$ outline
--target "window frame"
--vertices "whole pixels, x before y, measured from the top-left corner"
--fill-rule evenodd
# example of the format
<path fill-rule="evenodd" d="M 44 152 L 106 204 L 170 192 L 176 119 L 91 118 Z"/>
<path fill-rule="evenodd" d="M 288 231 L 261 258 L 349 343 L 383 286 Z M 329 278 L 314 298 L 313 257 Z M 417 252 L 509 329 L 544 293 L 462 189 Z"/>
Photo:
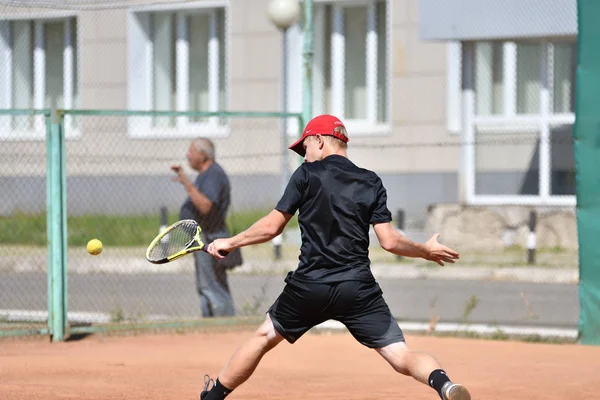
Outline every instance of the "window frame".
<path fill-rule="evenodd" d="M 328 41 L 331 45 L 329 68 L 331 87 L 331 98 L 327 100 L 331 105 L 331 113 L 341 118 L 350 132 L 355 136 L 374 135 L 389 135 L 392 130 L 392 92 L 390 82 L 392 82 L 392 9 L 393 5 L 391 0 L 315 0 L 313 28 L 314 53 L 313 58 L 313 110 L 312 114 L 328 112 L 323 106 L 320 110 L 316 104 L 320 99 L 324 99 L 323 86 L 325 77 L 314 74 L 328 63 L 323 59 L 325 52 L 321 44 L 325 42 L 322 30 L 326 23 L 324 10 L 326 6 L 331 6 L 331 37 Z M 375 56 L 366 56 L 365 77 L 368 109 L 366 119 L 348 119 L 345 114 L 344 48 L 345 44 L 343 9 L 358 6 L 367 6 L 367 34 L 365 38 L 366 53 L 373 52 Z M 288 43 L 293 44 L 288 48 L 287 79 L 287 99 L 288 109 L 292 112 L 302 112 L 302 90 L 304 78 L 303 67 L 303 36 L 301 27 L 297 24 L 286 32 Z M 379 54 L 377 15 L 377 5 L 380 1 L 385 3 L 385 39 L 386 43 L 384 60 L 385 66 L 384 86 L 386 90 L 385 97 L 385 111 L 386 121 L 378 121 L 378 64 L 381 58 Z M 290 120 L 288 124 L 288 135 L 297 136 L 298 128 L 296 120 Z M 341 37 L 335 35 L 336 28 L 342 32 Z"/>
<path fill-rule="evenodd" d="M 503 114 L 473 114 L 475 123 L 480 124 L 482 133 L 488 132 L 493 134 L 504 133 L 511 133 L 515 130 L 519 130 L 526 126 L 528 132 L 538 127 L 540 118 L 546 118 L 551 125 L 556 125 L 574 123 L 575 112 L 555 113 L 553 105 L 553 93 L 554 85 L 551 68 L 554 64 L 553 53 L 554 44 L 577 43 L 569 38 L 564 39 L 558 38 L 545 39 L 509 40 L 502 41 L 504 54 L 503 67 L 504 72 L 503 87 Z M 542 65 L 540 88 L 540 113 L 526 114 L 517 112 L 517 43 L 535 43 L 542 46 L 542 55 L 546 60 Z M 447 89 L 447 130 L 452 134 L 459 135 L 463 128 L 463 122 L 464 117 L 462 100 L 464 87 L 463 89 L 462 81 L 469 78 L 465 76 L 463 42 L 449 42 L 448 46 Z M 490 42 L 488 41 L 471 41 L 470 44 L 475 45 L 480 42 Z M 572 90 L 575 91 L 575 82 L 572 82 Z M 543 86 L 547 79 L 547 87 Z M 477 101 L 476 94 L 474 100 Z"/>
<path fill-rule="evenodd" d="M 76 108 L 76 95 L 80 95 L 81 70 L 79 57 L 75 56 L 80 54 L 79 41 L 74 39 L 72 33 L 75 32 L 75 38 L 80 38 L 80 21 L 76 12 L 61 12 L 57 13 L 25 15 L 13 15 L 0 19 L 0 86 L 4 86 L 6 90 L 0 97 L 0 108 L 9 109 L 15 109 L 13 91 L 13 58 L 14 52 L 11 34 L 11 24 L 19 21 L 32 23 L 32 32 L 31 64 L 32 73 L 32 108 L 38 110 L 48 109 L 45 105 L 46 85 L 46 65 L 47 50 L 44 42 L 45 38 L 44 24 L 62 22 L 64 29 L 63 63 L 62 67 L 63 81 L 63 109 L 71 109 Z M 46 121 L 44 115 L 36 115 L 31 117 L 33 121 L 33 129 L 23 130 L 7 129 L 0 130 L 0 141 L 15 141 L 28 140 L 41 141 L 46 140 Z M 65 118 L 65 139 L 74 139 L 81 137 L 81 130 L 75 123 L 72 116 L 68 114 Z M 0 115 L 0 126 L 12 126 L 12 119 L 24 117 L 6 115 Z M 74 22 L 76 30 L 71 29 Z"/>
<path fill-rule="evenodd" d="M 511 99 L 504 99 L 504 113 L 500 115 L 476 115 L 475 110 L 476 97 L 475 90 L 475 41 L 461 43 L 461 75 L 460 128 L 461 140 L 461 182 L 460 187 L 461 197 L 467 204 L 478 205 L 504 205 L 508 204 L 523 205 L 574 206 L 576 202 L 576 195 L 556 195 L 551 193 L 552 187 L 551 132 L 553 128 L 563 125 L 573 125 L 575 121 L 575 112 L 554 114 L 552 96 L 554 82 L 551 69 L 553 65 L 552 51 L 554 43 L 573 43 L 573 39 L 569 38 L 541 38 L 536 40 L 542 45 L 542 55 L 540 61 L 541 74 L 540 91 L 540 114 L 516 114 L 517 88 L 506 88 L 504 93 L 511 89 L 515 96 Z M 539 135 L 539 189 L 537 195 L 484 195 L 475 193 L 476 165 L 476 133 L 500 134 L 535 133 Z M 504 56 L 504 71 L 510 68 L 514 68 L 514 80 L 509 78 L 509 82 L 516 84 L 516 57 L 511 65 L 511 57 Z M 514 47 L 514 55 L 516 56 L 516 41 L 506 41 L 505 46 Z M 452 62 L 457 62 L 456 57 L 449 57 Z M 575 81 L 571 89 L 575 92 Z M 455 115 L 452 122 L 457 122 Z M 448 68 L 454 72 L 456 68 Z M 506 79 L 502 84 L 507 85 Z M 452 121 L 449 115 L 448 122 Z"/>
<path fill-rule="evenodd" d="M 153 111 L 153 94 L 154 89 L 153 76 L 153 42 L 145 33 L 150 34 L 149 17 L 142 21 L 140 16 L 158 13 L 174 13 L 176 21 L 175 31 L 178 36 L 186 34 L 186 29 L 176 22 L 184 21 L 187 25 L 187 17 L 194 14 L 203 14 L 216 15 L 220 9 L 223 13 L 223 35 L 219 34 L 218 30 L 214 31 L 218 41 L 223 37 L 223 43 L 208 43 L 213 46 L 209 60 L 209 91 L 211 86 L 214 92 L 209 92 L 209 110 L 198 111 L 220 111 L 220 70 L 224 73 L 224 83 L 225 109 L 228 109 L 231 88 L 230 81 L 229 64 L 231 48 L 230 22 L 231 14 L 228 0 L 214 1 L 191 2 L 183 4 L 163 4 L 135 7 L 128 9 L 128 106 L 129 110 Z M 205 122 L 191 122 L 186 115 L 175 116 L 176 121 L 173 127 L 154 127 L 150 117 L 128 117 L 128 135 L 137 138 L 192 138 L 200 135 L 211 138 L 228 136 L 230 132 L 229 124 L 218 117 L 210 117 Z M 177 51 L 175 55 L 176 63 L 173 67 L 179 70 L 173 83 L 176 88 L 176 106 L 174 111 L 187 113 L 189 105 L 189 40 L 176 41 Z M 142 65 L 135 61 L 136 47 L 142 51 Z M 211 17 L 211 30 L 218 29 L 216 17 Z M 223 69 L 219 64 L 219 59 L 224 46 Z M 215 46 L 218 52 L 214 57 Z M 185 88 L 182 92 L 179 88 Z"/>

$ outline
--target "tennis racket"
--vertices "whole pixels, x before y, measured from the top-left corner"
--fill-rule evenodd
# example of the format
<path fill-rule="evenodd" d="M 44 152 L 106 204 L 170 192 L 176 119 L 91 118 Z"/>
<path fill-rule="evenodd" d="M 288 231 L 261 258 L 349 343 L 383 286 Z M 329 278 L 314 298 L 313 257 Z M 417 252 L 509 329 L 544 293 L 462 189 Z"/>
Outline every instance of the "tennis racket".
<path fill-rule="evenodd" d="M 203 242 L 200 237 L 201 229 L 196 221 L 187 219 L 179 221 L 169 226 L 160 233 L 149 245 L 146 252 L 146 257 L 149 262 L 156 264 L 161 264 L 173 261 L 185 255 L 198 251 L 203 251 L 207 252 L 208 245 Z M 229 252 L 220 251 L 221 256 L 226 256 Z"/>

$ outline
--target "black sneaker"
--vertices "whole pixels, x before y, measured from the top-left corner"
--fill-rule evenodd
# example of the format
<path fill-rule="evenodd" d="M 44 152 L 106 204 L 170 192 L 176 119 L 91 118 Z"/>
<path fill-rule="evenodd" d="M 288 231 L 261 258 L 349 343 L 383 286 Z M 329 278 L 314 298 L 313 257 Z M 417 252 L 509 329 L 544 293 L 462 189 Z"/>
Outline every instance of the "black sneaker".
<path fill-rule="evenodd" d="M 210 376 L 205 374 L 204 379 L 204 388 L 202 392 L 200 394 L 200 398 L 201 400 L 205 398 L 214 385 L 214 380 L 210 378 Z"/>

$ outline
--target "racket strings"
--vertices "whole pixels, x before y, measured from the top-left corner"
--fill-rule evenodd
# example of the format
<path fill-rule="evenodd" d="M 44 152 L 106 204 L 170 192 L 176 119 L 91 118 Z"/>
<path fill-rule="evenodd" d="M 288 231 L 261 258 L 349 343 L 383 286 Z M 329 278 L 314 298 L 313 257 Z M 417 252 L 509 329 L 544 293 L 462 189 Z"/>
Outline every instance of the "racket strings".
<path fill-rule="evenodd" d="M 160 260 L 166 258 L 186 249 L 195 243 L 195 236 L 197 232 L 197 224 L 193 221 L 184 221 L 177 225 L 170 230 L 159 240 L 155 243 L 153 247 L 148 251 L 148 260 Z"/>

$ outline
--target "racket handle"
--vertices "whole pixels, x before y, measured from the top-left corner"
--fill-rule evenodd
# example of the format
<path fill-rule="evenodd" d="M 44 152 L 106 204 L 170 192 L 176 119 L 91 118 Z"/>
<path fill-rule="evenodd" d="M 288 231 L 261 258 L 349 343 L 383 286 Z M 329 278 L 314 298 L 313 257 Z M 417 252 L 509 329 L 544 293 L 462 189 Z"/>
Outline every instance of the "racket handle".
<path fill-rule="evenodd" d="M 221 256 L 225 257 L 230 253 L 224 250 L 220 250 L 219 253 Z M 206 244 L 202 247 L 202 251 L 207 252 L 208 252 L 208 245 Z"/>

